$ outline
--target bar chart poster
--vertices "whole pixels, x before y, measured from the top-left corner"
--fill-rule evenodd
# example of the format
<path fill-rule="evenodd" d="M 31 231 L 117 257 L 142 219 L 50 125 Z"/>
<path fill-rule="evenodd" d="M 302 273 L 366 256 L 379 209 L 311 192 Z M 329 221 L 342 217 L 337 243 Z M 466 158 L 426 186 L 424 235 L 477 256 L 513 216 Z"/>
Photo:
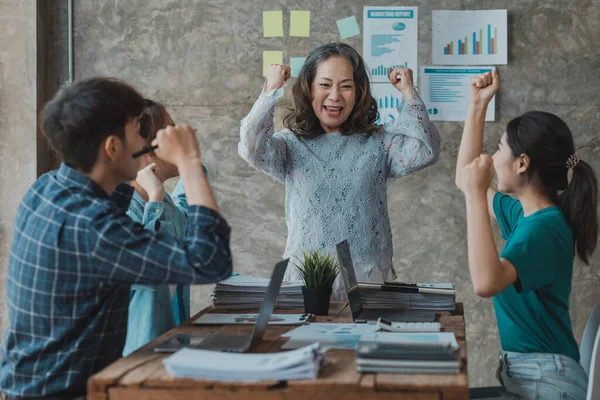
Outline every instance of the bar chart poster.
<path fill-rule="evenodd" d="M 386 125 L 395 120 L 399 115 L 397 108 L 402 100 L 402 94 L 392 85 L 388 82 L 387 84 L 379 83 L 371 84 L 371 94 L 376 99 L 379 115 L 379 119 L 375 122 L 378 124 L 382 124 Z"/>
<path fill-rule="evenodd" d="M 433 64 L 440 65 L 502 65 L 507 64 L 507 9 L 500 10 L 478 10 L 464 11 L 434 10 L 432 18 L 432 56 Z"/>
<path fill-rule="evenodd" d="M 363 8 L 363 57 L 371 76 L 371 82 L 378 83 L 389 83 L 387 75 L 388 69 L 400 66 L 413 69 L 414 84 L 416 85 L 418 63 L 418 7 L 368 7 Z"/>
<path fill-rule="evenodd" d="M 421 68 L 421 87 L 420 94 L 427 108 L 430 119 L 437 121 L 464 121 L 470 100 L 470 82 L 473 77 L 477 75 L 492 71 L 492 67 L 488 66 L 476 67 L 469 68 L 463 67 L 439 67 L 427 66 Z M 485 121 L 495 121 L 495 95 L 488 106 Z"/>

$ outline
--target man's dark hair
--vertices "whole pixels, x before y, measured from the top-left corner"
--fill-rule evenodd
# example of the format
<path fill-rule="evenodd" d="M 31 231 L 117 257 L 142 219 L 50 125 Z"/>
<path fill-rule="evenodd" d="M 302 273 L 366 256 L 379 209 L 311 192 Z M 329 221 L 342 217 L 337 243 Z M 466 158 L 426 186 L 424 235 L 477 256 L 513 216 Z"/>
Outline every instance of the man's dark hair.
<path fill-rule="evenodd" d="M 59 91 L 51 101 L 46 104 L 41 115 L 41 122 L 42 132 L 49 142 L 51 146 L 68 166 L 89 173 L 95 163 L 100 145 L 109 135 L 115 135 L 125 142 L 125 126 L 132 118 L 136 118 L 141 114 L 144 107 L 144 99 L 132 86 L 118 79 L 97 77 L 80 81 Z"/>

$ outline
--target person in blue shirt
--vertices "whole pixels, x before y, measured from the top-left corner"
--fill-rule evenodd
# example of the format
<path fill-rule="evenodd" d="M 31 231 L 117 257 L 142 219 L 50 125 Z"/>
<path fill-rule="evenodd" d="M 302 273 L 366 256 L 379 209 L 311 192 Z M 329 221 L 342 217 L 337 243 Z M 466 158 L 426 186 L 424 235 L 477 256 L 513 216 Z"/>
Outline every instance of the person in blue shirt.
<path fill-rule="evenodd" d="M 475 293 L 483 297 L 492 297 L 502 346 L 497 376 L 502 387 L 495 393 L 502 398 L 537 399 L 563 398 L 586 399 L 587 376 L 579 362 L 579 350 L 573 334 L 569 311 L 569 302 L 575 253 L 586 264 L 595 250 L 598 233 L 597 207 L 598 191 L 597 179 L 591 167 L 576 156 L 573 136 L 565 122 L 555 115 L 539 111 L 528 112 L 509 122 L 493 157 L 482 154 L 484 121 L 488 105 L 501 84 L 496 69 L 492 72 L 474 77 L 470 84 L 471 98 L 456 165 L 456 184 L 466 197 L 468 257 L 469 268 Z M 500 254 L 496 249 L 491 227 L 490 215 L 498 221 L 506 243 Z M 473 389 L 470 398 L 488 398 L 490 391 Z M 490 186 L 495 173 L 498 179 L 498 191 Z"/>
<path fill-rule="evenodd" d="M 30 187 L 21 202 L 15 221 L 6 282 L 8 317 L 8 326 L 2 341 L 0 369 L 0 390 L 7 399 L 40 398 L 64 399 L 85 398 L 87 379 L 121 357 L 126 335 L 130 287 L 135 284 L 149 285 L 207 283 L 217 282 L 231 275 L 232 263 L 229 245 L 230 228 L 222 217 L 202 167 L 200 147 L 192 129 L 186 125 L 171 126 L 159 131 L 151 144 L 158 146 L 155 152 L 158 158 L 175 166 L 183 180 L 188 204 L 186 235 L 178 238 L 161 231 L 147 230 L 126 215 L 134 189 L 126 183 L 136 179 L 140 160 L 131 156 L 147 144 L 139 134 L 139 122 L 145 102 L 134 88 L 119 80 L 107 78 L 90 78 L 62 89 L 44 108 L 41 117 L 42 132 L 63 161 L 58 170 L 44 174 Z"/>
<path fill-rule="evenodd" d="M 171 197 L 164 189 L 163 183 L 168 179 L 179 176 L 176 166 L 160 159 L 153 151 L 140 157 L 140 168 L 136 180 L 131 183 L 135 190 L 127 213 L 133 220 L 142 224 L 146 229 L 165 232 L 177 238 L 183 238 L 186 231 L 188 207 L 183 186 L 183 180 L 179 180 Z M 127 336 L 123 353 L 124 357 L 190 317 L 190 285 L 177 284 L 173 296 L 169 284 L 162 285 L 136 285 L 132 286 L 128 320 Z M 140 135 L 148 146 L 156 137 L 158 130 L 175 125 L 165 106 L 145 98 L 145 104 L 140 121 Z"/>

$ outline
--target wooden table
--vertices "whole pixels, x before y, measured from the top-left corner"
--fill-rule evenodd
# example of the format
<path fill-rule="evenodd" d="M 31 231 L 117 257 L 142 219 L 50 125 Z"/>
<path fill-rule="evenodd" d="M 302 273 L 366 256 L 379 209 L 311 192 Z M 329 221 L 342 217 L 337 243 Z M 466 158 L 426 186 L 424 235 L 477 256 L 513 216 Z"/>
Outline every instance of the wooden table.
<path fill-rule="evenodd" d="M 263 400 L 280 399 L 333 399 L 356 400 L 397 398 L 420 400 L 449 400 L 468 399 L 467 357 L 463 308 L 459 302 L 454 313 L 444 312 L 438 314 L 436 318 L 441 324 L 443 330 L 454 332 L 459 343 L 462 362 L 461 373 L 455 375 L 360 373 L 356 371 L 354 350 L 331 350 L 326 353 L 326 362 L 317 380 L 303 381 L 240 383 L 219 382 L 170 377 L 160 361 L 169 355 L 154 353 L 151 349 L 157 342 L 176 334 L 207 332 L 232 333 L 251 333 L 252 325 L 204 326 L 195 326 L 189 321 L 173 329 L 129 356 L 118 360 L 90 378 L 88 382 L 88 400 L 216 399 L 225 400 L 234 399 L 238 400 L 249 399 Z M 253 351 L 259 353 L 280 351 L 280 346 L 288 339 L 279 337 L 295 326 L 269 326 L 263 340 Z M 349 310 L 346 303 L 331 302 L 330 315 L 313 318 L 312 322 L 351 322 Z M 277 313 L 298 313 L 302 310 L 285 310 L 277 309 Z M 212 306 L 197 314 L 193 319 L 206 312 L 216 312 Z M 256 313 L 257 309 L 236 311 L 242 313 Z"/>

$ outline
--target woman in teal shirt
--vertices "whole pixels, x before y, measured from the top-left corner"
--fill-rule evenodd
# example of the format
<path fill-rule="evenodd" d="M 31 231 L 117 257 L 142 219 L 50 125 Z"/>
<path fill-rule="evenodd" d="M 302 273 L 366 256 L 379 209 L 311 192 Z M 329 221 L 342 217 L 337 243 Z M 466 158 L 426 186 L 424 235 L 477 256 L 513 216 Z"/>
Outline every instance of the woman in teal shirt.
<path fill-rule="evenodd" d="M 572 330 L 569 309 L 574 253 L 587 264 L 595 248 L 598 229 L 596 210 L 598 190 L 596 178 L 591 166 L 577 158 L 572 135 L 566 124 L 555 115 L 543 112 L 529 112 L 510 121 L 493 157 L 482 154 L 484 122 L 488 104 L 499 88 L 499 76 L 495 71 L 474 78 L 471 83 L 471 100 L 466 119 L 456 167 L 456 183 L 466 196 L 469 268 L 475 292 L 480 296 L 493 298 L 502 347 L 497 377 L 501 385 L 501 398 L 547 399 L 554 398 L 586 399 L 587 377 L 579 362 L 579 352 Z M 496 251 L 489 215 L 498 221 L 506 243 L 500 254 Z M 495 171 L 498 179 L 498 191 L 490 186 Z M 477 390 L 472 390 L 471 398 L 488 397 Z M 512 193 L 515 199 L 502 193 Z"/>
<path fill-rule="evenodd" d="M 127 214 L 135 221 L 141 223 L 146 229 L 165 232 L 176 237 L 184 237 L 186 231 L 188 207 L 181 179 L 177 184 L 171 197 L 164 189 L 163 182 L 179 175 L 176 167 L 161 160 L 153 152 L 141 156 L 141 168 L 136 181 L 132 183 L 135 189 Z M 124 357 L 190 317 L 190 292 L 189 285 L 176 285 L 173 296 L 172 290 L 168 284 L 154 286 L 146 285 L 133 285 L 131 290 L 126 341 L 123 353 Z M 140 134 L 149 146 L 154 139 L 157 131 L 175 123 L 163 105 L 146 99 L 145 106 L 140 122 Z"/>

